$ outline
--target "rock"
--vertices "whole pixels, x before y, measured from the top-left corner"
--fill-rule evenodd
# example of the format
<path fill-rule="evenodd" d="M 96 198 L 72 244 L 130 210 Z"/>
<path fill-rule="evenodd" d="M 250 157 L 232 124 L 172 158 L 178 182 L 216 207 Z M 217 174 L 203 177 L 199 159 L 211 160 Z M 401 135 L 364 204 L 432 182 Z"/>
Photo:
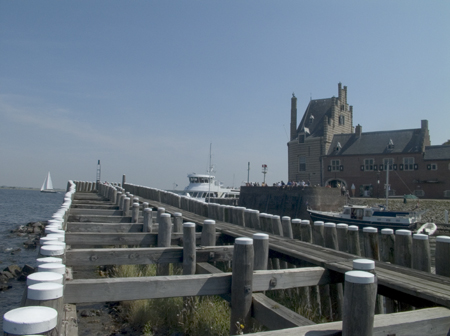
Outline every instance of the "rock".
<path fill-rule="evenodd" d="M 7 267 L 3 270 L 10 273 L 15 277 L 19 276 L 21 273 L 21 268 L 17 265 L 11 265 Z"/>
<path fill-rule="evenodd" d="M 8 280 L 13 279 L 15 277 L 11 272 L 7 271 L 2 271 L 4 272 L 0 272 L 0 274 L 1 276 L 6 278 Z"/>
<path fill-rule="evenodd" d="M 0 291 L 4 291 L 12 288 L 12 286 L 10 285 L 4 284 L 0 284 Z"/>
<path fill-rule="evenodd" d="M 33 267 L 29 265 L 24 265 L 21 271 L 21 272 L 27 276 L 35 272 L 35 271 L 34 267 Z"/>

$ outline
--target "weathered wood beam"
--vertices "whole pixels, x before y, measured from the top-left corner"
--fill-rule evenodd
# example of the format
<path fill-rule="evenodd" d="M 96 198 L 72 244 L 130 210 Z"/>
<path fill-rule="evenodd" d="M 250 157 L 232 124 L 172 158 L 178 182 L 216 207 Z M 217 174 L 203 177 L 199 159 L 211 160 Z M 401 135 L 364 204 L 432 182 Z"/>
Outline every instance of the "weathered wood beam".
<path fill-rule="evenodd" d="M 403 336 L 437 336 L 448 335 L 450 328 L 450 310 L 445 308 L 429 308 L 420 310 L 391 314 L 385 314 L 375 315 L 373 336 L 384 336 L 388 335 Z M 342 321 L 338 322 L 326 323 L 280 330 L 275 331 L 271 331 L 270 335 L 297 336 L 332 336 L 341 335 L 342 325 Z M 260 336 L 267 336 L 266 332 L 259 332 L 251 335 Z"/>
<path fill-rule="evenodd" d="M 67 250 L 66 255 L 66 265 L 71 266 L 78 266 L 82 265 L 86 266 L 99 265 L 128 265 L 149 264 L 182 263 L 183 247 L 171 247 L 169 248 L 113 248 L 91 249 L 81 249 Z M 196 249 L 196 258 L 201 262 L 227 261 L 232 259 L 233 250 L 233 246 L 212 246 L 210 247 L 200 247 Z"/>
<path fill-rule="evenodd" d="M 76 233 L 87 232 L 93 233 L 98 232 L 98 233 L 102 232 L 103 233 L 112 232 L 116 233 L 137 232 L 143 232 L 143 224 L 133 223 L 81 223 L 67 222 L 67 228 L 66 233 L 72 232 Z"/>
<path fill-rule="evenodd" d="M 253 299 L 252 316 L 262 324 L 271 330 L 275 330 L 315 324 L 315 323 L 272 300 L 262 293 L 253 293 Z M 208 263 L 197 263 L 197 274 L 211 274 L 224 273 L 212 265 Z M 220 296 L 229 302 L 231 298 L 229 294 L 225 294 Z"/>
<path fill-rule="evenodd" d="M 64 299 L 66 303 L 79 303 L 102 302 L 146 299 L 187 296 L 219 295 L 231 293 L 231 272 L 222 274 L 170 276 L 142 277 L 73 280 L 66 283 Z M 311 268 L 291 269 L 273 271 L 255 271 L 253 277 L 253 291 L 262 291 L 328 284 L 332 281 L 328 271 L 320 267 Z"/>
<path fill-rule="evenodd" d="M 112 216 L 90 215 L 72 215 L 70 214 L 68 218 L 69 223 L 70 222 L 83 222 L 104 223 L 131 223 L 131 216 Z"/>

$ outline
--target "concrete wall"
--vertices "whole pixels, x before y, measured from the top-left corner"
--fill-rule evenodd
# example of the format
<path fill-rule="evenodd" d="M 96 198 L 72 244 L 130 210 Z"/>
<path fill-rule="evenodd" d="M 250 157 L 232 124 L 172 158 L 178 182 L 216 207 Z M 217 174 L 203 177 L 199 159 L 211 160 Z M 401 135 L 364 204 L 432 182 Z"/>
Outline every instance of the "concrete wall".
<path fill-rule="evenodd" d="M 315 187 L 297 187 L 291 188 L 269 187 L 241 187 L 241 191 L 239 201 L 239 206 L 254 209 L 274 215 L 289 216 L 292 218 L 309 219 L 309 215 L 306 210 L 307 205 L 315 210 L 332 211 L 330 210 L 338 211 L 345 203 L 345 197 L 341 196 L 340 190 L 335 188 Z"/>

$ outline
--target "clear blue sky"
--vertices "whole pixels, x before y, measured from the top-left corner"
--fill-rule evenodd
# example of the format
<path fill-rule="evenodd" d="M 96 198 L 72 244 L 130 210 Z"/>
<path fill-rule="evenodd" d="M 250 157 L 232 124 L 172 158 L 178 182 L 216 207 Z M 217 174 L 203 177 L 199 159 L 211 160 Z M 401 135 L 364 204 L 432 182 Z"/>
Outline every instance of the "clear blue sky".
<path fill-rule="evenodd" d="M 261 164 L 268 164 L 267 182 L 271 183 L 287 179 L 287 146 L 290 118 L 290 98 L 294 91 L 298 99 L 299 122 L 310 99 L 336 97 L 338 82 L 348 87 L 348 102 L 354 107 L 354 125 L 361 124 L 364 132 L 383 130 L 419 128 L 421 119 L 428 119 L 432 144 L 438 146 L 450 138 L 450 1 L 114 1 L 10 1 L 0 0 L 0 185 L 40 187 L 47 171 L 51 171 L 55 187 L 64 187 L 68 179 L 95 181 L 97 159 L 102 162 L 102 180 L 120 181 L 123 173 L 131 183 L 169 189 L 176 183 L 179 189 L 187 185 L 187 172 L 206 172 L 211 142 L 217 178 L 228 185 L 238 185 L 247 178 L 247 163 L 251 162 L 250 181 L 262 181 Z"/>

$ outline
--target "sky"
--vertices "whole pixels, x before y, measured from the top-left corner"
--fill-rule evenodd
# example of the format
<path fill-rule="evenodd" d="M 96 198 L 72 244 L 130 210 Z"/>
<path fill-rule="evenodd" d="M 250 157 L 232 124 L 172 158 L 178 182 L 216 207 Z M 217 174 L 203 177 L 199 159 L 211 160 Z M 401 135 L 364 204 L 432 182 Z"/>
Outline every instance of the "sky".
<path fill-rule="evenodd" d="M 353 106 L 353 125 L 361 124 L 363 132 L 420 128 L 422 119 L 428 119 L 432 145 L 440 145 L 450 138 L 450 1 L 297 1 L 210 1 L 156 1 L 146 0 L 124 1 L 110 0 L 48 1 L 0 0 L 0 186 L 39 187 L 50 170 L 55 188 L 65 188 L 68 180 L 96 181 L 97 161 L 101 159 L 101 181 L 120 182 L 125 173 L 127 182 L 163 189 L 182 189 L 188 184 L 187 173 L 205 173 L 209 167 L 210 149 L 216 177 L 227 186 L 238 186 L 249 177 L 251 181 L 262 182 L 261 165 L 268 164 L 266 180 L 269 184 L 287 179 L 287 147 L 290 119 L 290 101 L 293 91 L 298 99 L 298 123 L 311 99 L 327 98 L 338 95 L 338 83 L 348 87 L 348 103 Z"/>

